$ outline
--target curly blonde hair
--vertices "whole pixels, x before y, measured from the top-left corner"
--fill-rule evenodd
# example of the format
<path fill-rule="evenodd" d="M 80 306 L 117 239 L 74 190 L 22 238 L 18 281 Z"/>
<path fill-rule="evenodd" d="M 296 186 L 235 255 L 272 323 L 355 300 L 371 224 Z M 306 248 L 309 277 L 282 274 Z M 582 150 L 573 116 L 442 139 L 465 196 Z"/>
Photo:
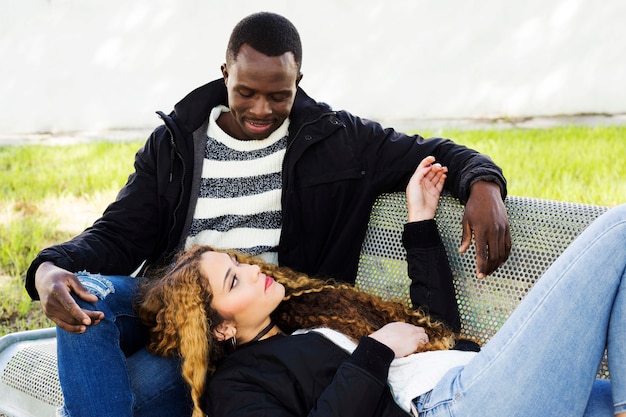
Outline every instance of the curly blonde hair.
<path fill-rule="evenodd" d="M 208 246 L 195 246 L 189 250 L 180 254 L 173 266 L 158 278 L 149 280 L 140 291 L 137 312 L 139 316 L 150 328 L 149 350 L 160 355 L 179 355 L 182 360 L 182 375 L 190 387 L 194 408 L 193 417 L 204 416 L 200 406 L 207 378 L 215 372 L 216 365 L 227 353 L 227 342 L 219 342 L 213 331 L 224 320 L 211 306 L 213 295 L 200 266 L 201 254 L 215 250 Z M 289 333 L 300 328 L 328 327 L 341 332 L 356 340 L 372 333 L 388 323 L 396 321 L 404 321 L 424 328 L 429 336 L 429 343 L 420 347 L 419 351 L 451 349 L 457 336 L 443 324 L 432 320 L 420 310 L 412 310 L 400 301 L 388 301 L 360 290 L 354 286 L 329 280 L 315 279 L 287 268 L 269 264 L 261 259 L 228 251 L 220 251 L 235 256 L 240 263 L 258 265 L 263 273 L 271 276 L 285 287 L 285 298 L 272 314 L 272 318 L 282 330 Z"/>

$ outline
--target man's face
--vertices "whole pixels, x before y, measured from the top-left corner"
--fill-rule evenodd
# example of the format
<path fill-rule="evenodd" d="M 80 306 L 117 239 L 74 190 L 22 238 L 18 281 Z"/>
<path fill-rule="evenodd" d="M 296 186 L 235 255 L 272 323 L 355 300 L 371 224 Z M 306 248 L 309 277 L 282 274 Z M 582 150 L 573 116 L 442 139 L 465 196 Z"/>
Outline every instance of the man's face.
<path fill-rule="evenodd" d="M 222 66 L 222 71 L 227 88 L 230 112 L 223 115 L 218 122 L 221 128 L 235 138 L 245 140 L 257 140 L 266 138 L 279 127 L 289 116 L 295 97 L 298 84 L 301 78 L 293 53 L 288 52 L 280 56 L 270 57 L 258 52 L 245 43 L 240 49 L 236 59 L 232 62 Z"/>

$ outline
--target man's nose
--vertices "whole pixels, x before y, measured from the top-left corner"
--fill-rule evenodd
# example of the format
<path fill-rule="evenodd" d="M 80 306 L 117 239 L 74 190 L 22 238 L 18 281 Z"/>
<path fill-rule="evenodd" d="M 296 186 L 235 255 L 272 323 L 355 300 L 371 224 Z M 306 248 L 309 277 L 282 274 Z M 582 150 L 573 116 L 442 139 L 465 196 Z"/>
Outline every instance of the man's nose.
<path fill-rule="evenodd" d="M 260 118 L 264 117 L 272 113 L 272 110 L 269 102 L 266 98 L 262 96 L 258 96 L 255 101 L 251 109 L 250 108 L 251 113 Z"/>

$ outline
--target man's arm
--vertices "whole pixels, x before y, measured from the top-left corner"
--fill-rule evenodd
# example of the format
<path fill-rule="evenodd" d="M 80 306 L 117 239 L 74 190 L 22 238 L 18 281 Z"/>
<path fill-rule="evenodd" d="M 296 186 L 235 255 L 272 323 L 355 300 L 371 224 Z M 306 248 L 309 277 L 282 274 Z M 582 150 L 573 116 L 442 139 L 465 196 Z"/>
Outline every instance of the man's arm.
<path fill-rule="evenodd" d="M 362 148 L 361 155 L 376 172 L 373 176 L 381 193 L 399 191 L 405 187 L 420 161 L 429 155 L 434 156 L 437 162 L 448 169 L 445 187 L 466 206 L 463 222 L 464 236 L 459 248 L 462 252 L 468 249 L 473 234 L 475 240 L 477 259 L 477 276 L 481 277 L 490 274 L 509 257 L 511 242 L 509 221 L 503 201 L 507 194 L 506 181 L 500 168 L 487 156 L 447 139 L 437 138 L 425 139 L 418 135 L 409 136 L 390 129 L 384 129 L 376 123 L 364 121 L 351 115 L 361 138 L 368 138 L 368 145 Z"/>
<path fill-rule="evenodd" d="M 115 202 L 109 205 L 102 217 L 82 233 L 69 241 L 43 250 L 35 259 L 28 270 L 25 285 L 31 298 L 41 300 L 44 313 L 61 327 L 69 331 L 78 332 L 84 331 L 84 326 L 96 323 L 101 317 L 101 312 L 88 312 L 81 310 L 70 295 L 71 291 L 87 301 L 95 301 L 89 293 L 84 290 L 72 272 L 84 270 L 106 274 L 124 274 L 128 275 L 134 271 L 153 249 L 160 233 L 156 170 L 157 152 L 155 148 L 155 132 L 135 157 L 135 172 L 129 176 L 128 182 L 120 192 Z"/>

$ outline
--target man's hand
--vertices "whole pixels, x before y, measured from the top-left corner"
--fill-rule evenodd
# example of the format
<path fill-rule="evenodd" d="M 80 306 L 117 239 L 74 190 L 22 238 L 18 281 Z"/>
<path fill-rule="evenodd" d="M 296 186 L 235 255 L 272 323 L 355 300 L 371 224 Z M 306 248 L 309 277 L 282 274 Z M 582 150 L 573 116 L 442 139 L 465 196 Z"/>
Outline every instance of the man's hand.
<path fill-rule="evenodd" d="M 463 253 L 469 248 L 473 234 L 475 240 L 477 272 L 477 277 L 482 278 L 491 274 L 508 259 L 511 248 L 511 241 L 510 226 L 506 210 L 500 194 L 500 187 L 493 182 L 479 181 L 472 186 L 469 198 L 466 204 L 462 224 L 463 228 L 462 241 L 458 252 Z"/>
<path fill-rule="evenodd" d="M 44 313 L 61 328 L 72 333 L 82 333 L 86 330 L 86 326 L 96 324 L 105 317 L 101 311 L 82 310 L 69 293 L 73 292 L 80 298 L 88 302 L 96 302 L 98 298 L 86 290 L 74 274 L 56 266 L 50 262 L 44 262 L 38 268 L 35 275 L 35 285 L 39 295 Z"/>

